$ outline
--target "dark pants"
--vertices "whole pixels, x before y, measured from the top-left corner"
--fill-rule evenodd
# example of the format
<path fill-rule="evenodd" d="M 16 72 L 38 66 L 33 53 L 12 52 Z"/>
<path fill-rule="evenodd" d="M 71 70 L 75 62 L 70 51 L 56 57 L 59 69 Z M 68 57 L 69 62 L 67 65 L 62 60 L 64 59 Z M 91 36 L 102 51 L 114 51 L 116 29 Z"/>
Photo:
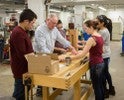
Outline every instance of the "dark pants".
<path fill-rule="evenodd" d="M 90 75 L 92 82 L 93 87 L 95 95 L 95 100 L 104 100 L 104 90 L 103 86 L 104 72 L 104 63 L 99 63 L 101 64 L 91 65 L 90 68 Z"/>
<path fill-rule="evenodd" d="M 2 62 L 3 58 L 3 53 L 4 43 L 1 39 L 0 42 L 0 62 Z"/>
<path fill-rule="evenodd" d="M 104 58 L 104 62 L 105 70 L 104 69 L 105 73 L 104 71 L 105 76 L 104 85 L 104 89 L 107 89 L 106 84 L 106 80 L 108 82 L 109 88 L 109 90 L 112 86 L 112 80 L 111 76 L 109 72 L 109 66 L 110 58 L 108 57 L 109 58 Z"/>
<path fill-rule="evenodd" d="M 13 97 L 17 99 L 15 100 L 25 100 L 25 93 L 24 88 L 23 81 L 20 77 L 20 79 L 16 78 L 15 80 L 14 87 Z"/>

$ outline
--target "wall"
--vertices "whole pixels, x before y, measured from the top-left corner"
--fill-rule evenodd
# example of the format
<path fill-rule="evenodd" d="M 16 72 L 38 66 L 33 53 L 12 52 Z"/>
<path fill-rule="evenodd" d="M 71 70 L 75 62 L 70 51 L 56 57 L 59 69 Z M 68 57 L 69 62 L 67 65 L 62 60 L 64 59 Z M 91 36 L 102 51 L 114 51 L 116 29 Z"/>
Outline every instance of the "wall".
<path fill-rule="evenodd" d="M 37 17 L 36 25 L 37 24 L 36 26 L 40 24 L 45 21 L 46 17 L 46 13 L 45 9 L 44 0 L 28 0 L 28 7 L 34 11 L 37 15 L 38 19 Z"/>
<path fill-rule="evenodd" d="M 124 9 L 117 9 L 113 10 L 115 9 L 110 9 L 109 11 L 108 9 L 107 16 L 109 17 L 114 21 L 119 21 L 119 16 L 121 16 L 124 20 Z"/>
<path fill-rule="evenodd" d="M 68 29 L 69 17 L 71 17 L 71 13 L 69 12 L 61 12 L 59 16 L 60 20 L 61 19 L 63 23 L 63 28 L 64 28 Z"/>

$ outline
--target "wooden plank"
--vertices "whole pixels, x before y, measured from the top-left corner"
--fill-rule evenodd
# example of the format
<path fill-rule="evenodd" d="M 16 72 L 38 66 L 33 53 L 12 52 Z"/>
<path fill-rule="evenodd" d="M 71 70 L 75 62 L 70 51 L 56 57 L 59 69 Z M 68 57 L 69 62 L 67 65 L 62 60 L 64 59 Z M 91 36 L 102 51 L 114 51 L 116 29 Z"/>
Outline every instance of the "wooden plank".
<path fill-rule="evenodd" d="M 50 100 L 54 100 L 56 96 L 57 96 L 62 93 L 63 90 L 61 89 L 57 89 L 49 96 Z"/>
<path fill-rule="evenodd" d="M 92 88 L 92 84 L 91 84 L 88 89 L 81 98 L 80 100 L 88 100 L 88 98 L 90 95 L 93 89 Z"/>
<path fill-rule="evenodd" d="M 78 60 L 73 60 L 69 66 L 66 66 L 61 70 L 57 73 L 53 75 L 53 77 L 56 76 L 54 77 L 61 76 L 59 77 L 64 76 L 65 73 L 75 68 L 77 66 L 75 64 L 81 61 L 79 60 L 81 59 L 76 59 Z"/>
<path fill-rule="evenodd" d="M 40 75 L 36 74 L 34 75 L 33 73 L 33 84 L 35 85 L 39 85 L 43 86 L 52 87 L 64 89 L 68 89 L 70 87 L 68 86 L 70 81 L 68 79 L 57 77 L 53 77 L 47 76 L 47 77 L 44 75 Z"/>
<path fill-rule="evenodd" d="M 81 96 L 81 89 L 80 84 L 80 80 L 78 80 L 74 85 L 74 99 L 72 100 L 80 100 Z"/>
<path fill-rule="evenodd" d="M 87 80 L 85 80 L 81 79 L 80 82 L 86 84 L 91 84 L 91 81 Z"/>
<path fill-rule="evenodd" d="M 88 64 L 89 66 L 89 62 L 85 63 L 85 64 L 80 66 L 76 68 L 75 69 L 74 71 L 76 72 L 73 72 L 71 77 L 70 78 L 70 82 L 71 80 L 70 84 L 73 85 L 77 80 L 81 78 L 82 75 L 86 73 L 86 70 L 87 72 L 89 68 Z"/>
<path fill-rule="evenodd" d="M 69 40 L 74 48 L 77 50 L 78 50 L 77 43 L 78 45 L 78 37 L 79 31 L 75 29 L 69 29 L 68 32 L 69 36 Z"/>
<path fill-rule="evenodd" d="M 44 86 L 42 87 L 43 99 L 44 100 L 49 100 L 49 88 Z"/>

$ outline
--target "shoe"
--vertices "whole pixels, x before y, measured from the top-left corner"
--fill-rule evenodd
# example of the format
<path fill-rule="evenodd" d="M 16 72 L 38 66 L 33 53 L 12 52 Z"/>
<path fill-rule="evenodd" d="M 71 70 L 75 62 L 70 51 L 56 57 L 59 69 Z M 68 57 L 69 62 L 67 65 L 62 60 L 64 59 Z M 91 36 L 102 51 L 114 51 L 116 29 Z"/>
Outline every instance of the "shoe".
<path fill-rule="evenodd" d="M 115 94 L 115 89 L 113 85 L 109 90 L 109 94 L 115 96 L 116 92 Z"/>
<path fill-rule="evenodd" d="M 109 91 L 110 90 L 106 89 L 104 94 L 104 98 L 109 98 Z"/>

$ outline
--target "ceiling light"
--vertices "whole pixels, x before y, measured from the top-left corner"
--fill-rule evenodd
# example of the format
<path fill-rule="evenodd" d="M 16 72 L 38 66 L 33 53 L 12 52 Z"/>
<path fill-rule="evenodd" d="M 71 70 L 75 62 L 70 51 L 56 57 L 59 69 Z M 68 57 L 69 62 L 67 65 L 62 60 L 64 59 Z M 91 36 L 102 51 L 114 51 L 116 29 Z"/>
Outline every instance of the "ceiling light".
<path fill-rule="evenodd" d="M 57 13 L 61 12 L 61 11 L 53 9 L 49 9 L 49 11 L 54 12 L 59 12 Z"/>
<path fill-rule="evenodd" d="M 103 7 L 99 6 L 98 8 L 105 11 L 107 10 Z"/>
<path fill-rule="evenodd" d="M 15 10 L 16 12 L 20 14 L 22 11 L 23 10 Z"/>
<path fill-rule="evenodd" d="M 96 4 L 91 4 L 91 6 L 94 6 Z"/>

